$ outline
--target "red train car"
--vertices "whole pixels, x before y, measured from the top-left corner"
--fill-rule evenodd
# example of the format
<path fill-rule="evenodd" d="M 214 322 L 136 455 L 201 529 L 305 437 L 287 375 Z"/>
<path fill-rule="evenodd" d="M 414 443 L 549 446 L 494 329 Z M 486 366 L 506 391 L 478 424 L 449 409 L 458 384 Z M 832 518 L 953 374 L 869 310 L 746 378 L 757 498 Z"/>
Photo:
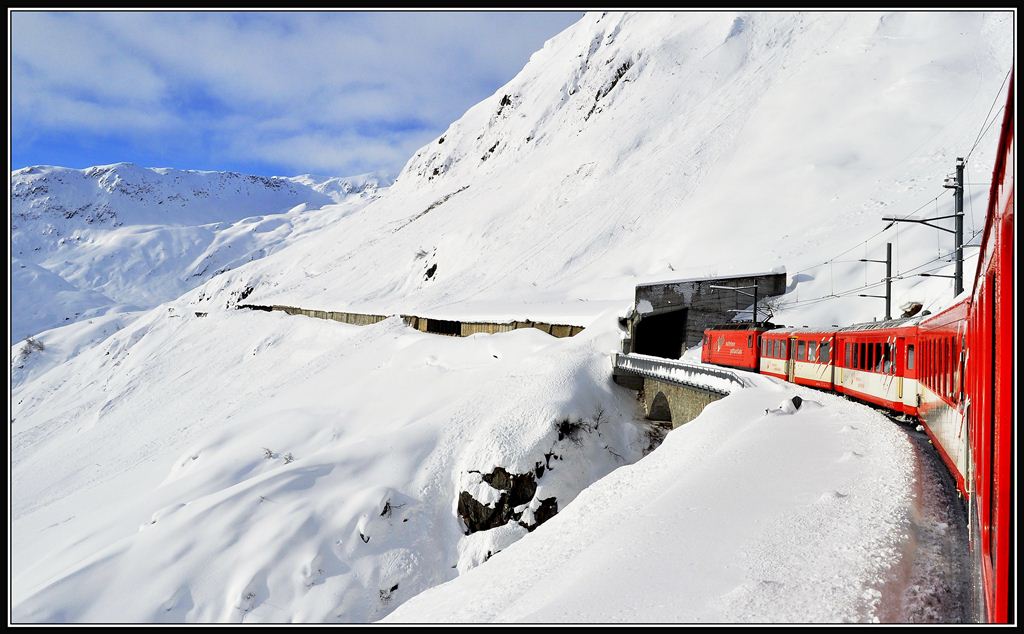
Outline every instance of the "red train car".
<path fill-rule="evenodd" d="M 855 398 L 884 407 L 891 410 L 913 416 L 917 414 L 918 403 L 917 382 L 917 336 L 918 317 L 860 324 L 840 329 L 835 333 L 835 390 Z"/>
<path fill-rule="evenodd" d="M 719 326 L 705 330 L 701 356 L 702 362 L 755 371 L 759 368 L 760 357 L 759 350 L 759 340 L 762 333 L 775 327 L 770 324 L 760 324 L 756 326 L 750 323 L 745 324 L 731 324 Z"/>
<path fill-rule="evenodd" d="M 776 330 L 763 333 L 761 340 L 760 363 L 760 373 L 789 381 L 789 343 L 788 330 Z"/>
<path fill-rule="evenodd" d="M 1014 82 L 1011 76 L 990 192 L 985 225 L 967 325 L 968 332 L 964 407 L 969 429 L 969 471 L 967 475 L 973 546 L 979 558 L 987 621 L 1008 623 L 1014 613 L 1014 577 L 1011 573 L 1014 533 L 1012 524 L 1015 489 L 1013 466 L 1015 414 L 1014 397 L 1015 368 L 1014 299 L 1015 292 L 1014 243 L 1015 187 Z"/>
<path fill-rule="evenodd" d="M 834 351 L 834 330 L 783 329 L 767 332 L 762 335 L 760 373 L 780 378 L 795 383 L 829 390 L 833 389 L 834 373 L 833 361 Z"/>
<path fill-rule="evenodd" d="M 967 318 L 970 307 L 970 299 L 965 299 L 922 321 L 918 329 L 921 363 L 919 390 L 920 405 L 918 414 L 940 455 L 955 478 L 961 493 L 967 495 L 966 480 L 968 457 L 968 431 L 964 421 L 964 362 L 966 355 Z"/>

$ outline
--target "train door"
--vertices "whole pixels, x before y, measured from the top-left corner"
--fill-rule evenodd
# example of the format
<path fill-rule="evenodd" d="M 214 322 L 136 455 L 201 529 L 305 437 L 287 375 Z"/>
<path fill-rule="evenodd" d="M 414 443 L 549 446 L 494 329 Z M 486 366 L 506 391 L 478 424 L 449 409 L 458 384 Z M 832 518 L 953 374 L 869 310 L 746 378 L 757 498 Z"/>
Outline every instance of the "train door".
<path fill-rule="evenodd" d="M 786 370 L 787 381 L 793 382 L 795 374 L 795 362 L 797 343 L 796 337 L 791 337 L 789 341 Z"/>
<path fill-rule="evenodd" d="M 902 404 L 904 393 L 904 373 L 903 371 L 906 346 L 906 337 L 897 336 L 895 339 L 895 347 L 892 354 L 893 358 L 890 361 L 892 370 L 896 377 L 897 387 L 897 401 Z"/>
<path fill-rule="evenodd" d="M 915 336 L 898 338 L 899 364 L 898 368 L 902 383 L 903 383 L 900 396 L 905 413 L 916 414 L 919 398 L 919 391 L 917 382 L 919 361 L 917 351 L 917 340 Z"/>

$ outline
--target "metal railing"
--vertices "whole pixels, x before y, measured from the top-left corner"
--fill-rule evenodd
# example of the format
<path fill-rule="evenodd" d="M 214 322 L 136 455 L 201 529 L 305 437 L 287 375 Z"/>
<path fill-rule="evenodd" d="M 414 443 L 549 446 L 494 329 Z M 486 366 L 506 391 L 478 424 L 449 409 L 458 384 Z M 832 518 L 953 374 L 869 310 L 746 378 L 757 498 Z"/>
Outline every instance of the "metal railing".
<path fill-rule="evenodd" d="M 717 368 L 674 360 L 635 354 L 613 353 L 613 366 L 615 370 L 703 389 L 722 394 L 727 394 L 735 387 L 750 387 L 751 383 L 733 371 L 722 368 Z"/>

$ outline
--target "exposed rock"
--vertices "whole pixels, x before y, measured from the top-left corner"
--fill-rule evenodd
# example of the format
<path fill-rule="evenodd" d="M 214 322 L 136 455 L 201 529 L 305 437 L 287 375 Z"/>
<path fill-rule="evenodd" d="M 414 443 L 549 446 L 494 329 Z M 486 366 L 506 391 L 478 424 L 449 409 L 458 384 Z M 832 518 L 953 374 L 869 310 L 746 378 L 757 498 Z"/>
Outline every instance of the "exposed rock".
<path fill-rule="evenodd" d="M 523 474 L 512 474 L 501 467 L 496 467 L 492 473 L 482 475 L 483 481 L 496 489 L 509 492 L 509 502 L 512 507 L 516 507 L 531 501 L 536 493 L 536 477 L 534 473 L 530 472 Z"/>
<path fill-rule="evenodd" d="M 523 513 L 515 510 L 533 502 L 537 489 L 536 479 L 545 471 L 539 462 L 536 469 L 523 474 L 511 473 L 501 467 L 497 467 L 490 474 L 481 474 L 481 479 L 487 484 L 501 493 L 497 501 L 493 506 L 481 503 L 467 491 L 460 492 L 456 511 L 466 525 L 468 534 L 500 527 L 511 521 L 519 522 L 523 526 L 531 531 L 558 512 L 557 498 L 553 497 L 540 500 L 539 506 L 533 513 L 535 524 L 529 525 L 520 521 Z"/>
<path fill-rule="evenodd" d="M 531 525 L 521 522 L 521 525 L 531 532 L 539 526 L 556 515 L 558 511 L 557 498 L 552 497 L 541 500 L 540 505 L 534 512 L 535 523 Z"/>
<path fill-rule="evenodd" d="M 469 492 L 461 491 L 459 497 L 457 509 L 458 514 L 466 524 L 468 534 L 483 530 L 488 530 L 502 526 L 513 518 L 513 507 L 508 505 L 508 496 L 504 493 L 494 507 L 479 503 Z"/>

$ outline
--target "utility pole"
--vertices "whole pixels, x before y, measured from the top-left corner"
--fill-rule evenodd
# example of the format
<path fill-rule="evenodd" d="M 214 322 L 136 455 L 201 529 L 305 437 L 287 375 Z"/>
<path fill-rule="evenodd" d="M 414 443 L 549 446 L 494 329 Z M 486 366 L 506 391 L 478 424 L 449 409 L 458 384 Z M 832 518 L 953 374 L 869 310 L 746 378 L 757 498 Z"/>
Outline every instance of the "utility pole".
<path fill-rule="evenodd" d="M 893 222 L 907 222 L 923 224 L 938 230 L 954 234 L 955 244 L 954 253 L 955 270 L 953 275 L 954 283 L 954 296 L 958 296 L 964 290 L 963 279 L 963 199 L 964 171 L 965 161 L 961 156 L 956 158 L 956 174 L 954 178 L 946 177 L 943 187 L 954 190 L 954 214 L 923 219 L 916 219 L 889 217 L 883 217 L 882 220 Z M 931 221 L 955 218 L 954 230 L 931 224 Z M 928 274 L 919 274 L 920 276 L 937 277 L 951 277 L 942 275 Z"/>
<path fill-rule="evenodd" d="M 956 161 L 956 179 L 954 187 L 955 215 L 955 242 L 956 246 L 954 280 L 954 296 L 960 295 L 964 291 L 963 278 L 963 208 L 964 160 L 961 156 Z"/>
<path fill-rule="evenodd" d="M 753 298 L 753 306 L 752 321 L 756 326 L 757 322 L 758 286 L 757 284 L 750 286 L 742 286 L 738 287 L 717 285 L 709 285 L 708 288 L 715 289 L 731 290 L 743 295 Z M 746 312 L 742 310 L 731 310 L 728 312 Z M 745 292 L 747 289 L 752 289 L 752 293 Z"/>
<path fill-rule="evenodd" d="M 891 304 L 892 292 L 891 288 L 892 282 L 892 243 L 887 243 L 886 256 L 886 260 L 860 259 L 861 262 L 873 262 L 886 264 L 885 289 L 885 296 L 860 294 L 859 297 L 868 297 L 883 298 L 886 300 L 885 307 L 885 320 L 892 320 L 891 311 Z"/>

